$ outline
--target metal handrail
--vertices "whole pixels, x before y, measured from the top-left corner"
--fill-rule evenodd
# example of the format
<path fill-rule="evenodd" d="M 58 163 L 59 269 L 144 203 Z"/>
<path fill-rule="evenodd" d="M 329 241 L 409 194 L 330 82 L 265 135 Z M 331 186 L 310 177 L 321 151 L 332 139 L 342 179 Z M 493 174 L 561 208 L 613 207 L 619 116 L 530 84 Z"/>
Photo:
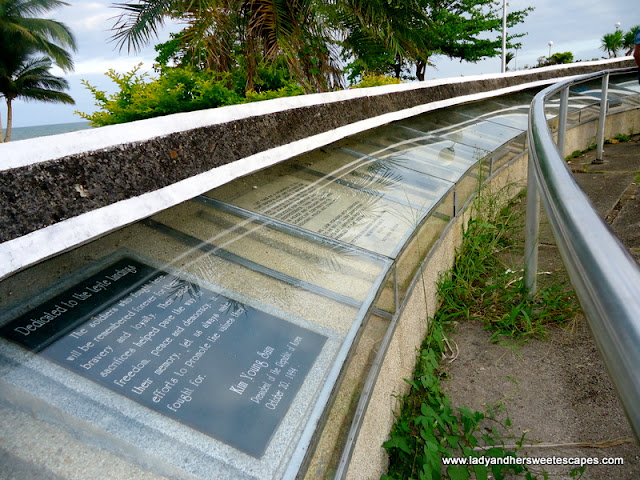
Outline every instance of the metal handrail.
<path fill-rule="evenodd" d="M 595 340 L 635 434 L 640 440 L 640 269 L 626 249 L 596 212 L 590 201 L 578 185 L 561 156 L 564 145 L 555 146 L 544 111 L 546 100 L 556 93 L 564 91 L 577 83 L 600 77 L 608 79 L 609 75 L 633 72 L 635 68 L 604 71 L 560 82 L 541 91 L 533 100 L 529 116 L 529 171 L 527 209 L 526 270 L 526 281 L 531 293 L 535 292 L 535 278 L 537 274 L 537 224 L 540 199 L 544 205 L 562 258 Z M 606 111 L 606 86 L 602 93 L 601 110 Z M 600 127 L 604 132 L 604 122 L 600 119 Z M 563 136 L 559 126 L 559 136 Z"/>

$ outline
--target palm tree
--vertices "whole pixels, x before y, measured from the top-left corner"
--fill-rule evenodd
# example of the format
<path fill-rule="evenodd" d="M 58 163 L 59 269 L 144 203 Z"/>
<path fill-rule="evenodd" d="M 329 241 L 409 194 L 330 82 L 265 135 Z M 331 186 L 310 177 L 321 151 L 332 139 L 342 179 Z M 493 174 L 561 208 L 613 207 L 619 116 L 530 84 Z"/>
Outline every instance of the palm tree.
<path fill-rule="evenodd" d="M 5 138 L 2 140 L 2 126 L 0 122 L 0 141 L 8 142 L 11 138 L 12 124 L 12 101 L 17 98 L 58 103 L 75 104 L 74 100 L 67 94 L 61 91 L 68 88 L 68 82 L 64 79 L 51 74 L 52 60 L 46 57 L 35 57 L 27 55 L 19 62 L 15 71 L 10 74 L 0 73 L 0 97 L 5 97 L 7 108 L 7 126 Z"/>
<path fill-rule="evenodd" d="M 640 29 L 640 25 L 636 25 L 626 32 L 623 37 L 622 47 L 625 51 L 625 55 L 631 55 L 634 48 L 635 32 Z"/>
<path fill-rule="evenodd" d="M 60 0 L 0 0 L 0 46 L 0 70 L 14 71 L 20 59 L 26 58 L 25 52 L 42 54 L 51 58 L 53 62 L 65 71 L 72 70 L 73 66 L 73 61 L 68 49 L 75 51 L 75 39 L 70 30 L 63 24 L 54 20 L 37 17 L 59 7 L 69 5 L 65 2 Z"/>
<path fill-rule="evenodd" d="M 334 82 L 338 81 L 339 69 L 326 48 L 324 33 L 312 0 L 139 0 L 135 3 L 116 4 L 123 10 L 115 25 L 113 39 L 128 50 L 138 50 L 153 38 L 167 19 L 181 19 L 187 21 L 188 27 L 176 37 L 191 51 L 191 56 L 211 69 L 224 72 L 229 70 L 239 50 L 243 56 L 246 69 L 247 90 L 252 89 L 258 63 L 262 58 L 271 61 L 283 56 L 290 70 L 307 90 L 325 90 Z"/>
<path fill-rule="evenodd" d="M 333 22 L 332 29 L 345 31 L 345 37 L 342 43 L 345 50 L 353 54 L 362 73 L 386 73 L 387 69 L 392 70 L 396 78 L 400 77 L 404 61 L 408 58 L 414 58 L 418 64 L 418 72 L 429 64 L 428 59 L 429 54 L 425 55 L 428 50 L 425 40 L 424 29 L 428 28 L 428 19 L 420 2 L 390 2 L 386 0 L 348 0 L 335 2 L 334 11 L 329 17 L 329 21 Z"/>
<path fill-rule="evenodd" d="M 510 70 L 508 66 L 511 61 L 514 60 L 515 56 L 515 53 L 511 51 L 507 51 L 505 55 L 505 60 L 506 70 Z"/>
<path fill-rule="evenodd" d="M 618 52 L 623 46 L 623 34 L 621 30 L 616 30 L 615 32 L 606 34 L 602 37 L 601 42 L 602 42 L 601 46 L 602 50 L 608 53 L 610 58 L 612 57 L 616 58 Z"/>
<path fill-rule="evenodd" d="M 68 49 L 75 50 L 75 39 L 70 30 L 63 24 L 54 20 L 37 17 L 54 9 L 68 4 L 60 0 L 0 0 L 0 66 L 0 92 L 7 102 L 8 114 L 7 134 L 3 141 L 2 134 L 2 124 L 0 115 L 0 142 L 10 140 L 12 120 L 11 101 L 17 97 L 46 101 L 73 103 L 71 97 L 59 91 L 67 87 L 66 81 L 49 73 L 53 62 L 65 71 L 73 70 L 73 61 Z M 33 60 L 34 54 L 43 56 Z"/>

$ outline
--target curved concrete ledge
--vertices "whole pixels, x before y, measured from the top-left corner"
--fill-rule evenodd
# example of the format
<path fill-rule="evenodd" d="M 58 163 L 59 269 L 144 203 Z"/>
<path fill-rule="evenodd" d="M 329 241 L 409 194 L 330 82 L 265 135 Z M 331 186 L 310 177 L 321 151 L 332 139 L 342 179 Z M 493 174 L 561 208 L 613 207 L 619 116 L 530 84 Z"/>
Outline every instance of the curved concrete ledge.
<path fill-rule="evenodd" d="M 377 330 L 373 335 L 363 332 L 359 344 L 370 342 L 364 348 L 364 359 L 357 358 L 360 351 L 356 351 L 348 369 L 361 367 L 353 376 L 365 377 L 372 360 L 380 365 L 380 370 L 370 374 L 372 397 L 361 411 L 364 419 L 361 429 L 353 434 L 354 448 L 347 464 L 349 471 L 345 473 L 348 478 L 371 478 L 380 475 L 386 465 L 386 457 L 380 446 L 388 434 L 390 426 L 393 421 L 396 398 L 392 395 L 401 393 L 406 385 L 403 379 L 409 377 L 413 371 L 415 349 L 419 346 L 427 327 L 427 317 L 437 309 L 436 282 L 440 273 L 449 268 L 453 261 L 455 249 L 460 243 L 462 229 L 471 214 L 469 203 L 449 224 L 443 223 L 444 232 L 427 258 L 418 268 L 406 269 L 412 272 L 406 278 L 413 279 L 406 294 L 401 297 L 396 292 L 396 301 L 402 301 L 398 309 L 389 309 L 387 318 L 380 322 L 372 318 L 364 328 Z M 213 182 L 225 182 L 218 178 L 221 171 L 226 171 L 225 175 L 230 181 L 238 172 L 237 168 L 251 169 L 250 161 L 261 162 L 266 158 L 273 163 L 280 161 L 280 156 L 287 158 L 296 154 L 296 149 L 309 150 L 313 141 L 328 141 L 333 135 L 343 136 L 346 131 L 360 131 L 375 125 L 381 118 L 387 122 L 395 116 L 401 118 L 443 106 L 447 102 L 459 103 L 476 95 L 494 96 L 508 88 L 495 91 L 473 94 L 380 115 L 371 120 L 364 120 L 313 136 L 309 143 L 304 139 L 250 156 L 163 188 L 167 203 L 178 202 L 181 195 L 196 196 L 195 189 Z M 158 191 L 152 191 L 127 200 L 123 200 L 4 243 L 13 246 L 25 241 L 31 242 L 33 252 L 14 251 L 13 256 L 18 262 L 20 255 L 30 255 L 34 262 L 42 258 L 43 247 L 53 251 L 61 245 L 58 241 L 58 234 L 66 236 L 72 225 L 81 225 L 82 220 L 88 232 L 72 232 L 68 235 L 77 235 L 72 241 L 81 242 L 84 234 L 95 236 L 101 228 L 112 228 L 125 218 L 134 218 L 140 214 L 134 207 L 164 209 L 156 204 Z M 156 474 L 164 474 L 173 478 L 180 478 L 185 472 L 176 472 L 174 464 L 163 465 L 162 461 L 155 462 L 134 450 L 120 451 L 121 444 L 112 438 L 111 430 L 100 423 L 96 436 L 99 440 L 98 445 L 106 445 L 107 450 L 116 452 L 115 461 L 124 459 L 124 467 L 129 468 L 128 462 L 132 462 L 134 467 L 152 470 Z M 309 467 L 307 478 L 332 477 L 332 461 L 341 454 L 342 445 L 332 440 L 330 428 L 325 428 L 315 451 L 317 456 L 308 461 L 313 465 L 322 464 L 318 471 Z M 503 188 L 514 193 L 520 188 L 526 175 L 526 152 L 521 154 L 494 173 L 489 188 L 498 190 Z M 329 412 L 329 416 L 346 404 L 348 408 L 339 412 L 338 418 L 327 422 L 337 422 L 338 428 L 348 426 L 353 418 L 353 410 L 348 410 L 358 402 L 359 387 L 344 381 L 340 387 L 334 408 Z M 37 420 L 29 424 L 35 426 L 30 431 L 31 438 L 37 438 L 37 446 L 58 445 L 56 428 L 48 428 L 48 440 L 42 441 Z M 37 447 L 28 459 L 38 465 L 55 466 L 58 454 L 52 454 L 55 459 L 46 458 Z M 38 417 L 54 423 L 64 424 L 68 419 L 58 422 L 57 410 L 50 414 L 46 408 L 38 406 L 35 410 Z M 21 411 L 9 412 L 5 428 L 20 424 L 24 419 Z M 82 447 L 83 439 L 65 438 L 69 451 L 75 451 L 74 446 Z M 19 445 L 13 445 L 14 451 L 20 452 L 16 457 L 26 458 L 25 449 Z M 92 454 L 91 467 L 103 460 L 96 454 L 90 451 L 87 456 Z M 291 462 L 296 468 L 289 471 L 285 478 L 292 478 L 297 475 L 297 463 Z M 392 327 L 387 329 L 388 319 L 393 311 L 401 312 L 394 316 Z M 125 471 L 121 477 L 139 476 L 140 472 Z M 64 466 L 56 471 L 65 476 L 69 469 Z M 190 446 L 194 439 L 190 434 L 186 443 Z M 84 461 L 79 453 L 72 460 Z M 423 253 L 413 264 L 417 265 L 422 261 Z M 387 331 L 385 340 L 380 344 L 378 339 L 384 336 Z M 104 412 L 99 411 L 100 419 L 105 418 Z M 518 141 L 522 150 L 522 133 Z M 333 449 L 322 450 L 326 444 Z M 374 361 L 375 350 L 380 351 Z M 149 478 L 158 478 L 149 472 Z M 23 408 L 21 400 L 15 402 Z M 169 447 L 175 450 L 175 446 L 168 443 Z M 112 218 L 107 212 L 115 212 Z M 8 283 L 21 275 L 15 275 Z M 308 450 L 305 443 L 303 454 Z M 109 465 L 113 455 L 109 454 Z M 347 377 L 351 372 L 344 372 Z"/>
<path fill-rule="evenodd" d="M 183 114 L 1 145 L 0 195 L 0 252 L 1 278 L 43 259 L 167 208 L 236 178 L 353 134 L 390 122 L 435 109 L 551 83 L 567 76 L 629 65 L 631 61 L 627 58 L 549 67 L 500 75 L 488 75 L 432 81 L 296 97 Z"/>

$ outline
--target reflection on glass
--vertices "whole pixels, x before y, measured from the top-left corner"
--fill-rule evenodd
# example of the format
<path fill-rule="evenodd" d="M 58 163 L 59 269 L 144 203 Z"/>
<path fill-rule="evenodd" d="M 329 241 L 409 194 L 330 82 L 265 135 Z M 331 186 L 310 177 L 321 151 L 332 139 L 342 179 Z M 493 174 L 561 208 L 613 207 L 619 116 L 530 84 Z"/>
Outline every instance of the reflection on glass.
<path fill-rule="evenodd" d="M 387 199 L 393 202 L 411 206 L 420 205 L 424 208 L 428 208 L 428 204 L 438 200 L 446 190 L 451 187 L 451 183 L 442 181 L 430 175 L 419 175 L 411 167 L 410 162 L 396 156 L 391 155 L 376 157 L 367 155 L 345 148 L 327 150 L 321 154 L 313 153 L 305 155 L 295 162 L 302 169 L 319 177 L 323 176 L 345 186 Z"/>
<path fill-rule="evenodd" d="M 312 232 L 384 255 L 393 256 L 411 233 L 417 221 L 423 218 L 444 194 L 452 187 L 452 183 L 426 175 L 422 175 L 404 166 L 402 161 L 391 158 L 372 158 L 342 149 L 321 149 L 268 170 L 244 178 L 243 183 L 233 182 L 206 194 L 211 197 L 266 216 L 270 216 L 287 223 Z"/>
<path fill-rule="evenodd" d="M 392 158 L 406 162 L 407 167 L 418 172 L 431 175 L 453 182 L 457 180 L 490 152 L 447 140 L 441 139 L 435 142 L 409 148 L 399 153 L 391 155 Z"/>
<path fill-rule="evenodd" d="M 528 125 L 528 112 L 531 99 L 527 104 L 521 99 L 515 99 L 500 101 L 502 97 L 496 99 L 477 102 L 456 106 L 453 110 L 458 113 L 468 116 L 477 120 L 489 121 L 495 123 L 522 130 L 526 130 Z"/>
<path fill-rule="evenodd" d="M 494 149 L 520 134 L 523 130 L 487 120 L 481 120 L 477 117 L 472 117 L 458 113 L 453 109 L 431 112 L 400 122 L 401 125 L 437 136 L 458 143 L 488 151 Z M 495 105 L 496 110 L 505 110 L 501 105 Z M 482 108 L 474 105 L 461 108 Z"/>
<path fill-rule="evenodd" d="M 154 220 L 173 230 L 165 230 L 168 235 L 182 235 L 185 240 L 198 244 L 203 241 L 212 247 L 215 254 L 223 256 L 268 275 L 270 271 L 279 278 L 295 285 L 330 296 L 340 301 L 356 304 L 364 300 L 380 272 L 379 263 L 360 255 L 344 246 L 318 244 L 309 238 L 295 237 L 226 212 L 219 211 L 210 204 L 192 201 L 155 216 Z"/>
<path fill-rule="evenodd" d="M 611 79 L 611 82 L 619 88 L 632 92 L 640 93 L 640 85 L 636 77 L 631 79 L 625 78 L 619 79 L 615 77 Z"/>
<path fill-rule="evenodd" d="M 206 285 L 213 285 L 248 301 L 267 305 L 344 333 L 348 330 L 362 303 L 366 299 L 384 268 L 384 263 L 349 250 L 345 245 L 339 248 L 290 235 L 192 201 L 165 211 L 147 220 L 122 229 L 86 245 L 20 272 L 0 283 L 0 307 L 6 308 L 33 297 L 34 293 L 91 268 L 105 257 L 121 252 L 132 252 L 155 265 L 168 265 Z M 30 285 L 30 289 L 20 288 L 26 284 Z"/>

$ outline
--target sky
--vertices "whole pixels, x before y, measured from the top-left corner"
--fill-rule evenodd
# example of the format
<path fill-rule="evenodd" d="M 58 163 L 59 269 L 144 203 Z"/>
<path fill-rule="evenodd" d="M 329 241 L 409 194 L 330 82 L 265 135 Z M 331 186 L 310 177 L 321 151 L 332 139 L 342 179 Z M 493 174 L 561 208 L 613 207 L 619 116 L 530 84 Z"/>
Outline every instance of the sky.
<path fill-rule="evenodd" d="M 156 55 L 152 46 L 167 40 L 171 31 L 179 31 L 179 26 L 174 24 L 164 29 L 157 40 L 153 40 L 150 46 L 137 53 L 128 54 L 126 50 L 120 51 L 115 43 L 110 40 L 115 19 L 120 11 L 112 6 L 119 0 L 66 0 L 69 5 L 50 12 L 49 17 L 66 24 L 76 36 L 77 50 L 74 55 L 75 71 L 66 74 L 59 70 L 53 70 L 56 75 L 64 76 L 70 84 L 68 92 L 77 102 L 72 106 L 34 102 L 14 101 L 14 127 L 76 122 L 83 120 L 73 111 L 92 112 L 96 110 L 93 97 L 81 83 L 83 79 L 103 90 L 114 91 L 114 85 L 103 75 L 110 67 L 120 73 L 128 72 L 141 61 L 149 71 Z M 526 17 L 525 22 L 512 29 L 510 33 L 528 33 L 521 40 L 522 46 L 510 67 L 522 68 L 536 64 L 539 57 L 549 55 L 550 48 L 548 44 L 552 40 L 551 53 L 572 51 L 576 60 L 590 60 L 607 56 L 600 48 L 602 35 L 615 31 L 617 22 L 624 31 L 640 23 L 640 11 L 636 0 L 611 0 L 600 2 L 587 2 L 581 0 L 512 0 L 508 4 L 508 10 L 519 10 L 533 4 L 535 10 Z M 436 66 L 427 68 L 426 79 L 442 78 L 501 72 L 501 61 L 500 57 L 484 60 L 474 64 L 438 56 L 431 58 Z M 0 114 L 6 122 L 6 111 L 2 102 Z"/>

